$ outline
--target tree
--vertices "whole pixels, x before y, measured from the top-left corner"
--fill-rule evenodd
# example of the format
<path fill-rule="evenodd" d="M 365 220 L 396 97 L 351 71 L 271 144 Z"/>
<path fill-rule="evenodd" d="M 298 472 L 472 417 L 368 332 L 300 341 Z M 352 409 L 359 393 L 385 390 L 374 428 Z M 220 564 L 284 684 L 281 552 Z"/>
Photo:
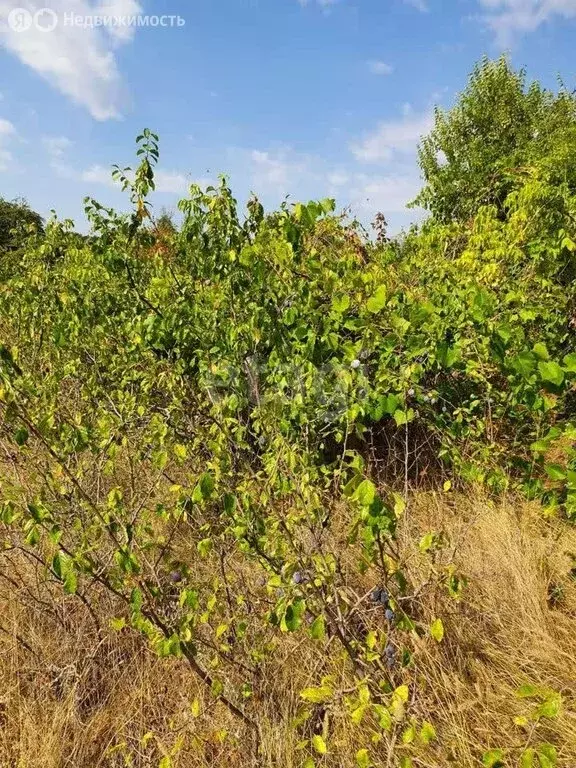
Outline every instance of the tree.
<path fill-rule="evenodd" d="M 0 197 L 0 252 L 13 250 L 19 247 L 31 231 L 38 231 L 43 232 L 43 221 L 41 216 L 30 208 L 25 200 L 19 199 L 9 201 Z"/>
<path fill-rule="evenodd" d="M 483 205 L 496 205 L 501 218 L 505 216 L 505 199 L 517 187 L 527 167 L 546 159 L 554 172 L 560 181 L 569 181 L 571 188 L 576 189 L 576 152 L 573 147 L 576 136 L 576 98 L 563 88 L 556 94 L 535 83 L 526 88 L 525 71 L 514 72 L 504 56 L 495 61 L 484 59 L 474 69 L 467 86 L 454 107 L 448 111 L 437 109 L 434 130 L 421 143 L 419 154 L 420 163 L 426 184 L 414 203 L 428 209 L 438 221 L 468 220 Z"/>

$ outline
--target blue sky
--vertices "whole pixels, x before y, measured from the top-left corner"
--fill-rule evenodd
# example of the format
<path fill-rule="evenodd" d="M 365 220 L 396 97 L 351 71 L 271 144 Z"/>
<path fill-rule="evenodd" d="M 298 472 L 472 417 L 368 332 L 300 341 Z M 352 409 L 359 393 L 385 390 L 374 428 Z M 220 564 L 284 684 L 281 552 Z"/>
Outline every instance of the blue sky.
<path fill-rule="evenodd" d="M 146 126 L 161 134 L 161 159 L 154 205 L 173 209 L 191 181 L 206 182 L 226 171 L 240 202 L 255 190 L 269 208 L 289 194 L 292 200 L 332 196 L 367 223 L 381 209 L 396 231 L 419 215 L 404 208 L 420 187 L 416 150 L 419 137 L 431 128 L 433 105 L 450 106 L 478 58 L 508 51 L 515 66 L 525 66 L 529 75 L 554 88 L 559 74 L 570 88 L 575 87 L 576 0 L 233 0 L 39 0 L 0 0 L 0 197 L 23 196 L 45 216 L 52 207 L 84 229 L 82 199 L 88 193 L 106 204 L 125 206 L 125 196 L 111 185 L 109 169 L 112 163 L 131 164 L 134 138 Z M 148 27 L 120 26 L 81 27 L 63 23 L 69 13 L 82 17 L 150 15 L 181 16 L 185 25 Z M 27 29 L 10 26 L 16 7 L 34 13 L 45 5 L 50 9 Z"/>

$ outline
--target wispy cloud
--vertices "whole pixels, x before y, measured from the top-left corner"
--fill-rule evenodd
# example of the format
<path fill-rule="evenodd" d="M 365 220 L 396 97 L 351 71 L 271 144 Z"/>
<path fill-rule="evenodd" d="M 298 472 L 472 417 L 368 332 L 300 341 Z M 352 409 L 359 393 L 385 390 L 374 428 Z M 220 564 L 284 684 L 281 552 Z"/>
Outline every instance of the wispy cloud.
<path fill-rule="evenodd" d="M 16 130 L 13 124 L 6 119 L 0 118 L 0 170 L 5 171 L 12 160 L 12 153 L 6 148 L 11 140 L 16 137 Z"/>
<path fill-rule="evenodd" d="M 421 182 L 417 169 L 411 167 L 384 175 L 376 175 L 356 174 L 353 178 L 349 193 L 353 209 L 360 212 L 365 212 L 372 215 L 379 211 L 386 213 L 405 213 L 407 209 L 407 204 L 415 198 L 421 187 Z"/>
<path fill-rule="evenodd" d="M 286 194 L 290 191 L 290 187 L 298 181 L 301 177 L 309 172 L 307 160 L 293 151 L 290 147 L 283 146 L 277 149 L 264 151 L 260 150 L 252 150 L 250 154 L 251 176 L 255 189 L 266 189 L 273 188 L 282 194 Z"/>
<path fill-rule="evenodd" d="M 65 153 L 74 143 L 68 138 L 64 136 L 44 136 L 42 139 L 42 143 L 51 158 L 55 160 L 63 157 Z"/>
<path fill-rule="evenodd" d="M 381 60 L 373 60 L 368 62 L 368 66 L 369 70 L 372 74 L 379 75 L 389 75 L 393 73 L 394 69 L 391 65 Z"/>
<path fill-rule="evenodd" d="M 78 104 L 86 108 L 95 119 L 102 120 L 119 117 L 124 91 L 115 56 L 116 46 L 130 42 L 134 35 L 134 26 L 84 27 L 64 24 L 65 15 L 85 16 L 102 15 L 121 16 L 139 14 L 142 9 L 137 0 L 112 0 L 99 4 L 86 0 L 51 0 L 50 8 L 54 15 L 48 21 L 58 20 L 52 32 L 33 24 L 27 29 L 12 28 L 7 22 L 9 14 L 17 8 L 33 13 L 38 10 L 38 5 L 32 0 L 0 0 L 0 44 L 54 87 Z"/>
<path fill-rule="evenodd" d="M 427 0 L 404 0 L 405 3 L 413 7 L 422 13 L 425 13 L 429 11 L 429 6 Z"/>
<path fill-rule="evenodd" d="M 569 19 L 576 17 L 576 0 L 479 0 L 481 6 L 484 10 L 482 18 L 487 25 L 493 30 L 500 45 L 506 47 L 513 43 L 517 36 L 535 31 L 540 26 L 556 17 L 560 18 Z"/>
<path fill-rule="evenodd" d="M 421 114 L 414 114 L 411 108 L 407 105 L 404 109 L 404 116 L 398 119 L 381 122 L 375 130 L 365 135 L 361 141 L 353 144 L 351 148 L 354 155 L 357 159 L 365 163 L 389 161 L 396 155 L 415 153 L 419 140 L 432 129 L 434 122 L 434 116 L 431 110 L 425 112 Z"/>
<path fill-rule="evenodd" d="M 60 177 L 83 182 L 105 186 L 112 189 L 119 190 L 120 186 L 112 177 L 112 169 L 99 164 L 95 164 L 83 170 L 78 171 L 68 164 L 60 162 L 56 159 L 51 165 Z M 177 171 L 157 169 L 154 175 L 156 192 L 164 194 L 179 195 L 186 195 L 192 181 L 182 173 Z M 211 180 L 202 178 L 196 181 L 203 187 Z M 127 172 L 128 178 L 132 175 Z"/>
<path fill-rule="evenodd" d="M 305 6 L 314 3 L 324 8 L 326 8 L 339 2 L 339 0 L 297 0 L 301 6 Z"/>

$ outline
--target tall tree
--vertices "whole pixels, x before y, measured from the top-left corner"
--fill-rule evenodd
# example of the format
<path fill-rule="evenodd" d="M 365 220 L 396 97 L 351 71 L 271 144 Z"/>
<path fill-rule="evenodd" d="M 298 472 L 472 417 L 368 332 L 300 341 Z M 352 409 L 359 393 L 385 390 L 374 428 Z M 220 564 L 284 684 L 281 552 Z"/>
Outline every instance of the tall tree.
<path fill-rule="evenodd" d="M 498 206 L 500 216 L 505 216 L 505 198 L 514 189 L 526 168 L 545 159 L 561 160 L 550 165 L 559 176 L 559 181 L 569 181 L 576 189 L 576 99 L 563 86 L 557 94 L 536 83 L 526 86 L 525 72 L 512 70 L 506 57 L 495 60 L 483 59 L 475 68 L 464 91 L 451 111 L 437 109 L 434 129 L 421 143 L 419 154 L 425 185 L 415 202 L 429 210 L 436 219 L 445 222 L 467 219 L 475 214 L 480 206 L 489 204 Z"/>
<path fill-rule="evenodd" d="M 0 252 L 13 250 L 19 247 L 31 231 L 43 231 L 43 221 L 41 216 L 30 208 L 26 201 L 19 199 L 9 201 L 0 197 Z"/>

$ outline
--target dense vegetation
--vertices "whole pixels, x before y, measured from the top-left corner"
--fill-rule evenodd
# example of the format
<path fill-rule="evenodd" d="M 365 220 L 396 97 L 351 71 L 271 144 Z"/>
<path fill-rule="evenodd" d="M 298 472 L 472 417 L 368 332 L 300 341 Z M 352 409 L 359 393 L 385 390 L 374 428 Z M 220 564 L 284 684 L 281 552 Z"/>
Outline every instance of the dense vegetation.
<path fill-rule="evenodd" d="M 507 743 L 486 742 L 469 760 L 445 742 L 428 702 L 421 647 L 450 642 L 442 616 L 427 613 L 440 592 L 458 605 L 468 581 L 447 555 L 442 532 L 430 530 L 419 541 L 419 553 L 429 564 L 428 579 L 418 585 L 401 553 L 398 531 L 420 488 L 452 495 L 479 485 L 494 497 L 512 491 L 539 502 L 542 514 L 568 527 L 576 517 L 575 343 L 576 98 L 565 89 L 556 94 L 531 85 L 502 61 L 480 63 L 454 110 L 437 113 L 435 129 L 420 147 L 425 186 L 417 201 L 431 212 L 427 220 L 399 238 L 366 239 L 360 226 L 336 214 L 333 200 L 285 205 L 270 215 L 252 198 L 243 219 L 225 179 L 217 189 L 193 187 L 179 206 L 183 222 L 154 221 L 149 203 L 159 139 L 147 129 L 138 139 L 138 169 L 116 169 L 113 174 L 131 197 L 134 212 L 124 216 L 87 199 L 91 235 L 79 239 L 70 222 L 53 220 L 18 242 L 3 235 L 0 247 L 0 404 L 4 453 L 0 507 L 7 573 L 13 557 L 86 608 L 101 633 L 98 603 L 112 600 L 115 632 L 138 630 L 161 657 L 174 657 L 190 668 L 245 732 L 245 755 L 262 749 L 265 674 L 285 635 L 306 638 L 320 649 L 314 680 L 295 694 L 293 765 L 348 765 L 338 748 L 337 731 L 359 729 L 352 759 L 359 766 L 434 766 L 455 765 L 567 765 L 575 751 L 557 739 L 551 721 L 574 702 L 574 693 L 540 686 L 527 678 L 519 694 L 532 704 Z M 125 747 L 121 764 L 176 766 L 181 745 L 150 763 Z"/>

